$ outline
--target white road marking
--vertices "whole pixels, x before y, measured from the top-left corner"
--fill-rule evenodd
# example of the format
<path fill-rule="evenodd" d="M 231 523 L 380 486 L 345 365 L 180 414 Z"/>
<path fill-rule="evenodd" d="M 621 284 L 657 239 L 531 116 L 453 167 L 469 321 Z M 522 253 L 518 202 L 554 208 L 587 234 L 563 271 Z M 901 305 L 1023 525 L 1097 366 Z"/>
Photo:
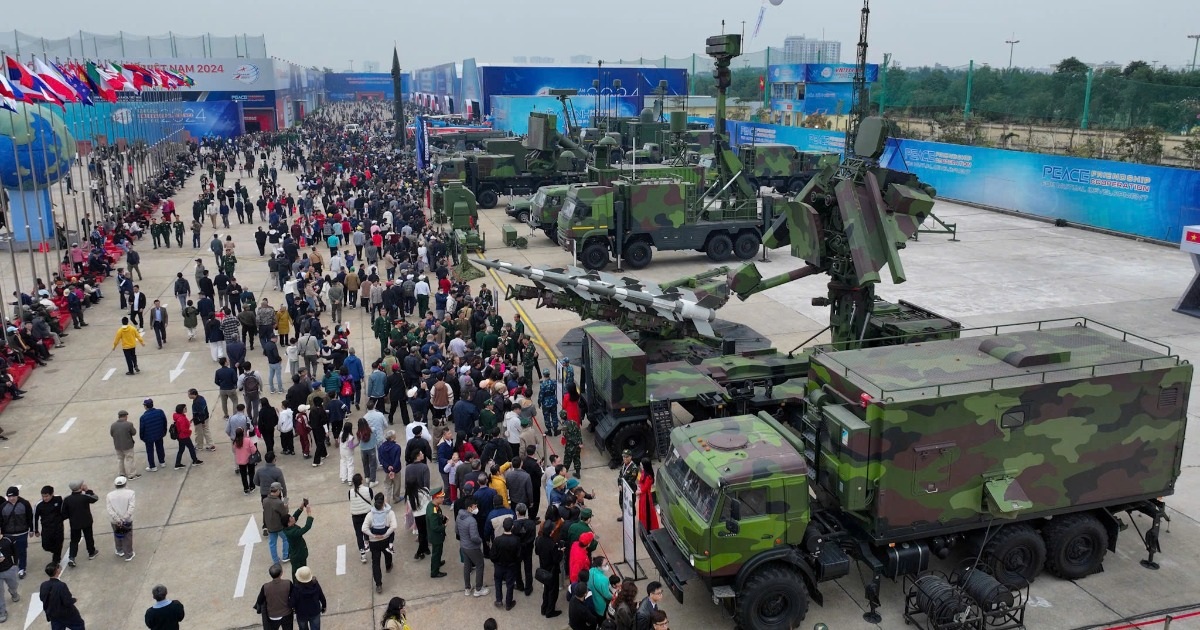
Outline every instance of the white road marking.
<path fill-rule="evenodd" d="M 337 546 L 336 553 L 336 566 L 335 575 L 344 575 L 346 572 L 346 545 L 342 544 Z"/>
<path fill-rule="evenodd" d="M 72 426 L 76 421 L 78 417 L 69 417 L 63 426 L 58 432 L 60 434 L 65 434 Z"/>
<path fill-rule="evenodd" d="M 102 378 L 102 381 L 106 381 L 110 379 L 112 375 L 116 372 L 116 368 L 110 368 Z"/>
<path fill-rule="evenodd" d="M 244 547 L 243 555 L 233 597 L 238 598 L 244 597 L 254 546 L 262 541 L 258 526 L 253 516 L 251 516 L 237 544 Z"/>

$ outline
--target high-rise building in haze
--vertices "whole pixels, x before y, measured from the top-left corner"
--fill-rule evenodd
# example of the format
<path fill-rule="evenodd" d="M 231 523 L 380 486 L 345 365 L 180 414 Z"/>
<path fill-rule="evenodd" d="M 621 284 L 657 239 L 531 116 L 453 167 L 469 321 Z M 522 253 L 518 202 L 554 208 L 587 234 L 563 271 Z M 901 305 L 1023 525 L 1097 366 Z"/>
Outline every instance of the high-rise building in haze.
<path fill-rule="evenodd" d="M 570 64 L 590 64 L 594 61 L 591 55 L 574 55 L 570 57 Z"/>
<path fill-rule="evenodd" d="M 362 61 L 362 72 L 369 73 L 376 73 L 380 72 L 380 63 L 376 61 Z"/>
<path fill-rule="evenodd" d="M 784 54 L 786 58 L 782 63 L 828 63 L 835 64 L 841 62 L 840 53 L 841 45 L 840 41 L 831 41 L 808 38 L 804 36 L 790 36 L 784 39 Z"/>

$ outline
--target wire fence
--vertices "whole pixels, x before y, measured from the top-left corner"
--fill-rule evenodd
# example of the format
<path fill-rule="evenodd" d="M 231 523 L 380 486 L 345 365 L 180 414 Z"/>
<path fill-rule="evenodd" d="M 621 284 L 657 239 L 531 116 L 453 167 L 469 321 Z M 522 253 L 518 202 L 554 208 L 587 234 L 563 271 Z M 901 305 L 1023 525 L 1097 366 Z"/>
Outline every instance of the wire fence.
<path fill-rule="evenodd" d="M 115 35 L 100 34 L 80 31 L 76 35 L 62 38 L 46 38 L 14 30 L 0 33 L 0 50 L 10 51 L 20 56 L 36 55 L 46 58 L 74 58 L 83 57 L 99 59 L 158 58 L 267 58 L 265 35 L 246 35 L 215 36 L 209 33 L 193 36 L 178 35 L 173 33 L 155 36 L 141 35 L 121 32 Z"/>

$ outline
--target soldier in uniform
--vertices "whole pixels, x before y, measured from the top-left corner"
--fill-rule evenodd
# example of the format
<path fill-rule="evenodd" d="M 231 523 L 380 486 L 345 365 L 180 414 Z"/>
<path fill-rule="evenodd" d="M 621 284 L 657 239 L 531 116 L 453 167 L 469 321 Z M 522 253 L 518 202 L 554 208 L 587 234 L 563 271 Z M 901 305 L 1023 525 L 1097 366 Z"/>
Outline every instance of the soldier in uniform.
<path fill-rule="evenodd" d="M 522 346 L 521 359 L 526 384 L 531 388 L 534 381 L 533 377 L 537 366 L 539 356 L 535 345 L 529 337 L 523 335 L 519 338 Z"/>
<path fill-rule="evenodd" d="M 543 370 L 538 399 L 539 406 L 541 407 L 549 435 L 559 435 L 559 423 L 557 381 L 552 378 L 549 370 Z"/>
<path fill-rule="evenodd" d="M 504 322 L 502 317 L 497 313 L 495 307 L 490 307 L 487 319 L 488 324 L 491 328 L 493 332 L 497 335 L 501 332 Z"/>
<path fill-rule="evenodd" d="M 381 313 L 373 322 L 372 329 L 374 336 L 380 341 L 380 350 L 381 356 L 388 345 L 390 335 L 392 331 L 392 326 L 390 321 Z"/>
<path fill-rule="evenodd" d="M 176 241 L 179 248 L 183 248 L 183 237 L 185 229 L 185 225 L 180 217 L 177 216 L 173 224 Z"/>
<path fill-rule="evenodd" d="M 559 411 L 560 424 L 563 434 L 564 456 L 563 463 L 564 469 L 569 469 L 573 464 L 576 477 L 581 477 L 581 460 L 582 432 L 580 426 L 567 418 L 566 410 Z"/>
<path fill-rule="evenodd" d="M 158 249 L 160 242 L 160 236 L 161 232 L 159 223 L 153 221 L 150 225 L 150 231 L 153 241 L 153 249 Z"/>
<path fill-rule="evenodd" d="M 431 551 L 430 578 L 441 578 L 448 575 L 440 569 L 444 564 L 442 558 L 443 546 L 446 536 L 445 524 L 447 520 L 442 511 L 445 494 L 444 490 L 440 490 L 432 496 L 431 502 L 427 505 L 426 514 L 427 535 Z"/>
<path fill-rule="evenodd" d="M 171 226 L 169 222 L 166 218 L 162 218 L 159 223 L 158 226 L 159 231 L 164 247 L 169 249 L 171 240 Z"/>
<path fill-rule="evenodd" d="M 619 470 L 619 474 L 617 482 L 618 488 L 618 510 L 622 515 L 617 518 L 618 522 L 623 521 L 623 509 L 624 487 L 622 482 L 628 483 L 629 488 L 633 491 L 636 492 L 639 469 L 638 465 L 633 461 L 632 452 L 628 449 L 622 450 L 622 460 Z"/>

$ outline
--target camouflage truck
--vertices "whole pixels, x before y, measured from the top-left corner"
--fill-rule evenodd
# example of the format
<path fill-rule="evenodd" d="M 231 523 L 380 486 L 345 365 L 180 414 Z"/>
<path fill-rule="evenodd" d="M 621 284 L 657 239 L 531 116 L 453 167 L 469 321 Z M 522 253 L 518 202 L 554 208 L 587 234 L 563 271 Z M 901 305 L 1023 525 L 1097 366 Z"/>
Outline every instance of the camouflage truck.
<path fill-rule="evenodd" d="M 558 241 L 557 221 L 559 212 L 569 190 L 569 185 L 542 186 L 531 198 L 513 200 L 506 207 L 506 214 L 521 223 L 529 224 L 533 229 L 539 229 L 557 245 Z"/>
<path fill-rule="evenodd" d="M 432 201 L 435 222 L 440 224 L 449 223 L 450 233 L 449 245 L 452 255 L 458 260 L 465 260 L 464 253 L 485 250 L 485 237 L 478 227 L 478 206 L 474 195 L 461 182 L 451 182 L 433 192 Z"/>
<path fill-rule="evenodd" d="M 739 150 L 739 156 L 745 168 L 746 176 L 755 189 L 765 186 L 773 188 L 781 194 L 798 194 L 814 175 L 829 166 L 837 166 L 841 157 L 836 153 L 801 152 L 791 145 L 779 144 L 757 144 L 742 146 Z"/>
<path fill-rule="evenodd" d="M 557 116 L 534 111 L 530 114 L 529 133 L 523 140 L 504 138 L 483 140 L 484 154 L 469 153 L 461 154 L 442 160 L 435 170 L 435 180 L 440 186 L 455 181 L 460 182 L 474 193 L 480 207 L 487 209 L 496 207 L 501 194 L 530 195 L 543 186 L 583 181 L 586 176 L 587 152 L 557 131 Z"/>
<path fill-rule="evenodd" d="M 693 250 L 705 252 L 712 261 L 719 262 L 735 257 L 747 261 L 757 253 L 765 227 L 754 200 L 732 206 L 719 206 L 705 200 L 693 184 L 676 179 L 622 180 L 607 185 L 586 185 L 571 188 L 560 212 L 558 224 L 559 244 L 567 251 L 577 254 L 583 267 L 594 270 L 604 269 L 613 257 L 620 257 L 632 268 L 641 270 L 651 262 L 653 250 Z"/>
<path fill-rule="evenodd" d="M 874 616 L 881 581 L 927 572 L 933 557 L 947 558 L 959 550 L 971 561 L 978 557 L 1001 594 L 1024 587 L 1043 571 L 1070 581 L 1101 571 L 1103 560 L 1136 513 L 1152 520 L 1142 537 L 1152 565 L 1165 508 L 1162 498 L 1173 493 L 1181 468 L 1192 367 L 1161 345 L 1083 319 L 993 329 L 958 339 L 811 353 L 803 404 L 779 420 L 765 413 L 713 419 L 677 427 L 670 435 L 670 453 L 656 480 L 656 505 L 662 528 L 640 533 L 651 559 L 681 603 L 685 584 L 696 581 L 746 630 L 794 629 L 805 616 L 809 598 L 823 604 L 821 586 L 851 573 L 852 562 L 864 567 L 866 599 Z M 630 383 L 638 379 L 624 374 L 615 382 Z"/>

